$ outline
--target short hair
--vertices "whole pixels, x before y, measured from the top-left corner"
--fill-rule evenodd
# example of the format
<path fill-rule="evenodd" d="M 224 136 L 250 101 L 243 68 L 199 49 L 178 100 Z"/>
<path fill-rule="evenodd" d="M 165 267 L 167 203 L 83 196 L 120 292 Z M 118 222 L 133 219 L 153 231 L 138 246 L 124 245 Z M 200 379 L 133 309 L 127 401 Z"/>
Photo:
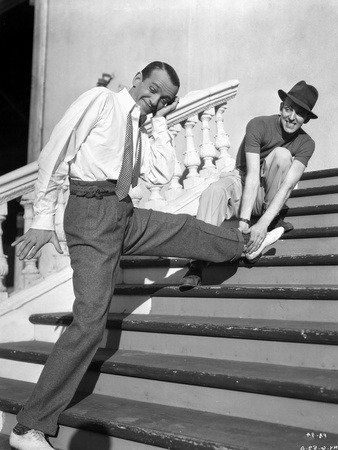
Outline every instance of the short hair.
<path fill-rule="evenodd" d="M 143 78 L 144 79 L 149 78 L 152 73 L 154 70 L 158 70 L 158 69 L 166 71 L 171 81 L 174 85 L 175 86 L 179 88 L 180 86 L 180 81 L 178 76 L 174 68 L 168 64 L 164 62 L 158 61 L 154 61 L 149 64 L 141 71 Z"/>

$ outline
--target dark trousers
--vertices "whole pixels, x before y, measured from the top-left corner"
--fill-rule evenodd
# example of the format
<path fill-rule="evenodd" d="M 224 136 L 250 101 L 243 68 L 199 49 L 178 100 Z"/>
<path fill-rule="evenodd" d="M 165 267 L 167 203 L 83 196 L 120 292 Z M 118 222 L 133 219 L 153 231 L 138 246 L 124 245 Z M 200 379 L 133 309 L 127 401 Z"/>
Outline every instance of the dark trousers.
<path fill-rule="evenodd" d="M 129 197 L 120 202 L 115 195 L 95 195 L 95 188 L 112 190 L 112 185 L 107 182 L 95 183 L 73 182 L 70 187 L 79 195 L 71 195 L 65 211 L 64 225 L 73 271 L 73 282 L 75 298 L 73 309 L 73 321 L 55 344 L 33 393 L 23 409 L 18 413 L 18 422 L 28 427 L 36 429 L 50 435 L 56 434 L 59 414 L 67 407 L 102 340 L 121 255 L 172 256 L 218 262 L 237 260 L 242 253 L 244 245 L 243 235 L 236 229 L 226 229 L 210 225 L 184 214 L 176 215 L 141 209 L 134 209 Z M 89 196 L 84 195 L 83 186 L 92 186 Z"/>

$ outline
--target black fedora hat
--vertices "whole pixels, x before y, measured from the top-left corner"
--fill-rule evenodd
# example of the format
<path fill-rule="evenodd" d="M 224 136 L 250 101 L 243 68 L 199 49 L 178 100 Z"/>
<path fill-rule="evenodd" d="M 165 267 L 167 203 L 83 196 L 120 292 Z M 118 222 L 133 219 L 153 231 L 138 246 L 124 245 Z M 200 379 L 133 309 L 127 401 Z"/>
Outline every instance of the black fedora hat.
<path fill-rule="evenodd" d="M 287 93 L 282 90 L 278 90 L 278 94 L 283 102 L 287 96 L 295 103 L 305 110 L 309 112 L 309 117 L 313 119 L 319 118 L 312 111 L 312 110 L 318 98 L 318 93 L 317 89 L 313 86 L 309 85 L 304 81 L 299 81 L 301 82 L 296 83 L 291 90 Z"/>

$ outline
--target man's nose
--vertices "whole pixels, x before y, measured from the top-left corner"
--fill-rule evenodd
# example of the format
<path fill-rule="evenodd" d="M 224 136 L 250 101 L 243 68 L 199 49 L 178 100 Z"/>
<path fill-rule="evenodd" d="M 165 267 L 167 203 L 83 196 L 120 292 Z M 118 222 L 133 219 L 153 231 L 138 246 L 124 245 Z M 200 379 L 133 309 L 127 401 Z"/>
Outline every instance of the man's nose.
<path fill-rule="evenodd" d="M 157 107 L 159 102 L 161 98 L 162 97 L 158 94 L 153 94 L 151 97 L 150 102 L 152 107 L 155 108 Z"/>
<path fill-rule="evenodd" d="M 291 120 L 295 120 L 296 116 L 296 114 L 295 110 L 292 110 L 289 117 Z"/>

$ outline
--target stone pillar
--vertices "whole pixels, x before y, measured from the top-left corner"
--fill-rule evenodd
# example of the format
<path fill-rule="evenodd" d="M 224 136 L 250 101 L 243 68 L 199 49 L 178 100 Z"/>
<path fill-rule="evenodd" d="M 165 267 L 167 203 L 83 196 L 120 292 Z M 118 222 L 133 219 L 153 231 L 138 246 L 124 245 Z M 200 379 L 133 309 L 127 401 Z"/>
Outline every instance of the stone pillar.
<path fill-rule="evenodd" d="M 207 178 L 211 175 L 216 172 L 216 168 L 214 163 L 214 159 L 218 156 L 215 146 L 211 141 L 210 136 L 210 121 L 215 114 L 215 108 L 211 108 L 200 114 L 202 126 L 202 143 L 200 146 L 200 157 L 203 159 L 204 163 L 202 170 L 201 169 L 200 174 L 203 178 Z"/>
<path fill-rule="evenodd" d="M 176 157 L 175 162 L 174 174 L 172 179 L 168 187 L 168 189 L 165 193 L 165 197 L 168 202 L 175 199 L 181 195 L 183 188 L 182 183 L 181 185 L 179 181 L 183 174 L 183 169 L 181 164 Z M 170 128 L 170 131 L 174 139 L 175 139 L 177 135 L 181 130 L 182 128 L 180 124 L 178 124 Z M 175 148 L 176 150 L 176 145 Z"/>
<path fill-rule="evenodd" d="M 218 160 L 216 161 L 216 165 L 217 169 L 225 171 L 230 171 L 234 169 L 235 165 L 235 159 L 230 156 L 229 151 L 230 145 L 229 135 L 225 133 L 223 122 L 223 114 L 227 108 L 227 104 L 220 106 L 216 109 L 216 134 L 215 138 L 216 148 L 220 153 Z"/>
<path fill-rule="evenodd" d="M 185 189 L 189 189 L 201 183 L 203 180 L 199 174 L 198 171 L 201 162 L 199 154 L 195 148 L 194 139 L 193 129 L 199 121 L 197 116 L 195 115 L 186 120 L 183 125 L 185 130 L 186 146 L 186 150 L 184 153 L 184 163 L 188 171 L 187 176 L 183 183 Z"/>

